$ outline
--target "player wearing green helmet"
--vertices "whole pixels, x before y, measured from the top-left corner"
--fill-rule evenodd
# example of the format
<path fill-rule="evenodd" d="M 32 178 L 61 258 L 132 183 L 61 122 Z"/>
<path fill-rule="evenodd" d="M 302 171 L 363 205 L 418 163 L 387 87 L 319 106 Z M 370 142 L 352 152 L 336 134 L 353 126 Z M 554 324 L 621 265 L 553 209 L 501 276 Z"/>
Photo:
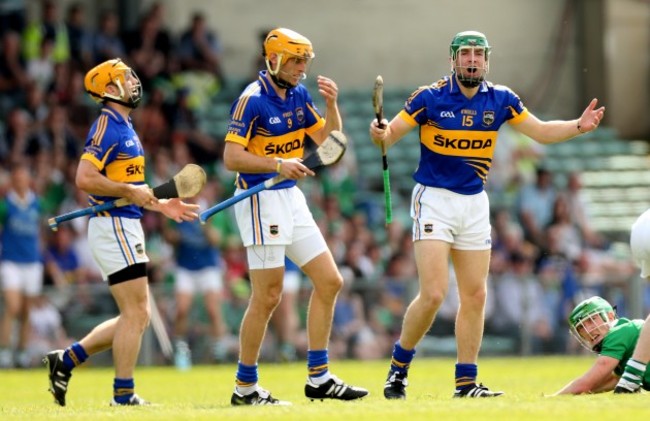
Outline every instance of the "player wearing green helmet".
<path fill-rule="evenodd" d="M 632 320 L 617 317 L 615 309 L 608 301 L 598 296 L 594 296 L 579 303 L 569 315 L 568 322 L 572 335 L 584 346 L 591 351 L 597 353 L 598 357 L 591 368 L 587 372 L 558 391 L 555 395 L 566 394 L 600 393 L 613 390 L 622 374 L 639 338 L 639 334 L 644 324 L 644 320 Z M 641 376 L 641 385 L 645 390 L 650 390 L 650 372 L 646 370 Z"/>
<path fill-rule="evenodd" d="M 413 222 L 413 246 L 419 281 L 419 291 L 404 314 L 403 329 L 394 346 L 389 370 L 384 387 L 384 396 L 388 399 L 405 399 L 408 373 L 418 345 L 430 328 L 449 289 L 449 261 L 452 261 L 459 288 L 458 298 L 460 303 L 456 321 L 457 356 L 454 398 L 500 397 L 504 392 L 491 390 L 478 381 L 478 358 L 483 334 L 487 281 L 490 265 L 491 245 L 490 204 L 484 187 L 492 165 L 500 127 L 507 123 L 516 131 L 546 145 L 565 141 L 597 128 L 604 116 L 605 107 L 597 107 L 598 99 L 593 99 L 578 119 L 542 121 L 526 108 L 522 100 L 508 87 L 485 80 L 489 67 L 490 44 L 484 34 L 476 31 L 465 31 L 455 34 L 450 45 L 451 73 L 429 85 L 417 88 L 404 103 L 404 107 L 392 120 L 372 121 L 369 130 L 372 141 L 383 151 L 389 149 L 417 127 L 420 141 L 420 158 L 413 175 L 414 183 L 410 212 Z"/>

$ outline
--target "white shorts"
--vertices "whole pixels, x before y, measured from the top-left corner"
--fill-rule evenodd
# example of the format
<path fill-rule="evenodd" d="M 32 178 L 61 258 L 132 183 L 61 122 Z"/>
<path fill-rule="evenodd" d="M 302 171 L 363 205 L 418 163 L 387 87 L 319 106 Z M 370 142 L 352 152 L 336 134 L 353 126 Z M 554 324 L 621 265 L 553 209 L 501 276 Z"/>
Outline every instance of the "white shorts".
<path fill-rule="evenodd" d="M 418 183 L 413 190 L 411 205 L 411 216 L 413 220 L 413 241 L 424 240 L 440 240 L 452 244 L 452 249 L 463 250 L 491 250 L 491 228 L 489 216 L 489 201 L 485 191 L 474 195 L 463 195 L 444 189 L 424 186 Z"/>
<path fill-rule="evenodd" d="M 190 294 L 212 292 L 218 292 L 222 291 L 223 283 L 222 279 L 223 275 L 221 269 L 215 266 L 211 266 L 198 270 L 189 270 L 185 268 L 177 267 L 175 274 L 175 291 Z"/>
<path fill-rule="evenodd" d="M 88 233 L 88 242 L 94 258 L 100 268 L 103 279 L 107 280 L 109 276 L 129 266 L 139 263 L 150 262 L 146 254 L 144 233 L 139 219 L 116 217 L 94 217 L 89 220 Z"/>
<path fill-rule="evenodd" d="M 307 205 L 305 197 L 298 187 L 276 190 L 265 190 L 253 196 L 234 205 L 236 218 L 243 244 L 247 249 L 249 269 L 263 269 L 283 267 L 285 254 L 300 267 L 327 250 L 327 245 Z M 238 194 L 243 191 L 238 189 L 234 194 Z"/>
<path fill-rule="evenodd" d="M 633 224 L 631 230 L 630 241 L 631 251 L 633 258 L 641 270 L 641 277 L 646 278 L 650 277 L 650 210 L 646 210 Z"/>
<path fill-rule="evenodd" d="M 10 290 L 19 291 L 28 296 L 37 296 L 41 293 L 43 285 L 43 266 L 40 262 L 32 263 L 19 263 L 5 260 L 0 263 L 0 278 L 3 290 Z"/>

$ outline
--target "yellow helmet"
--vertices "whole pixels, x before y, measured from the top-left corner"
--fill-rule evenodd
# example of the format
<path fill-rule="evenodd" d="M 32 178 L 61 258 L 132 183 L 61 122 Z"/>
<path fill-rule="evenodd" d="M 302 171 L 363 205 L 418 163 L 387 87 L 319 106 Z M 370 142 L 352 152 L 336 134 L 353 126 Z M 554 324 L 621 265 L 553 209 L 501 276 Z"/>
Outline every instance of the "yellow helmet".
<path fill-rule="evenodd" d="M 280 67 L 284 64 L 291 58 L 300 58 L 309 61 L 315 57 L 311 42 L 307 38 L 292 30 L 284 28 L 277 28 L 270 31 L 263 44 L 264 55 L 268 70 L 272 75 L 276 75 L 279 71 Z M 272 68 L 269 60 L 272 53 L 278 54 L 278 61 L 274 69 Z"/>
<path fill-rule="evenodd" d="M 142 86 L 139 79 L 133 70 L 128 66 L 119 58 L 115 58 L 104 62 L 96 66 L 86 73 L 84 81 L 85 89 L 96 102 L 101 103 L 109 100 L 131 108 L 136 108 L 142 97 Z M 107 87 L 112 84 L 119 89 L 119 96 L 109 93 Z M 131 76 L 135 79 L 129 92 L 125 90 L 127 79 Z"/>

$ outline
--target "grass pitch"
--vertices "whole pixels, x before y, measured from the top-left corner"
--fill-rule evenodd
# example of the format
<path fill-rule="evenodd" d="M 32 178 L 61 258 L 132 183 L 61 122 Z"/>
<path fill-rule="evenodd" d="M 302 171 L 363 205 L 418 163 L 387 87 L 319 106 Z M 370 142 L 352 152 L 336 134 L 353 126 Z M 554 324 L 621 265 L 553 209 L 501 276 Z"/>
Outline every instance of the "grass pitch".
<path fill-rule="evenodd" d="M 56 419 L 75 420 L 222 420 L 233 419 L 327 421 L 334 419 L 355 420 L 453 420 L 457 419 L 488 420 L 631 420 L 648 418 L 649 395 L 615 395 L 611 393 L 585 396 L 546 397 L 586 371 L 594 361 L 594 357 L 582 357 L 508 358 L 481 358 L 479 368 L 479 379 L 491 388 L 506 391 L 506 396 L 493 399 L 452 399 L 454 360 L 449 358 L 416 359 L 409 375 L 408 399 L 404 401 L 388 401 L 383 398 L 382 390 L 389 361 L 335 361 L 331 363 L 331 370 L 348 383 L 368 388 L 371 395 L 358 402 L 323 401 L 311 402 L 304 397 L 303 390 L 306 373 L 305 363 L 283 364 L 262 363 L 260 367 L 260 384 L 280 399 L 291 401 L 294 405 L 287 407 L 231 407 L 229 403 L 234 384 L 235 365 L 196 366 L 186 372 L 179 372 L 172 367 L 138 368 L 136 374 L 136 391 L 144 398 L 153 402 L 156 406 L 112 408 L 108 406 L 112 391 L 113 369 L 88 367 L 75 370 L 67 397 L 67 407 L 56 406 L 47 390 L 47 375 L 45 369 L 0 371 L 0 420 L 35 420 Z"/>

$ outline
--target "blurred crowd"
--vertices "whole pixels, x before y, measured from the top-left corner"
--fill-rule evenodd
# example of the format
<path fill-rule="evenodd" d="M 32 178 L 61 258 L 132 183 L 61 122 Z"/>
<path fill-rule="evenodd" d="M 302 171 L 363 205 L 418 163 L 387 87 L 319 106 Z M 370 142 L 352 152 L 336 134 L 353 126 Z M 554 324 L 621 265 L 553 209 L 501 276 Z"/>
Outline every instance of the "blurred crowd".
<path fill-rule="evenodd" d="M 0 201 L 14 193 L 13 173 L 27 168 L 29 190 L 39 198 L 40 208 L 44 293 L 33 298 L 28 315 L 17 315 L 5 296 L 1 306 L 3 323 L 9 326 L 9 338 L 0 338 L 0 367 L 35 365 L 46 350 L 64 346 L 92 325 L 91 319 L 115 310 L 86 243 L 86 218 L 64 223 L 53 233 L 46 223 L 48 217 L 89 205 L 85 194 L 74 187 L 75 170 L 90 125 L 99 111 L 83 90 L 84 73 L 100 61 L 119 56 L 135 69 L 144 86 L 145 100 L 132 116 L 147 156 L 147 181 L 151 187 L 169 179 L 186 163 L 195 162 L 206 168 L 210 181 L 197 200 L 204 208 L 232 194 L 234 176 L 221 166 L 222 139 L 201 130 L 201 109 L 224 99 L 218 92 L 231 80 L 222 72 L 220 38 L 200 13 L 194 14 L 186 29 L 174 35 L 164 27 L 164 7 L 157 2 L 143 13 L 136 28 L 125 31 L 116 12 L 104 11 L 96 24 L 87 21 L 83 4 L 74 4 L 62 11 L 55 1 L 43 1 L 41 18 L 31 23 L 26 20 L 25 1 L 5 1 L 0 8 Z M 493 247 L 485 333 L 510 344 L 510 353 L 564 353 L 572 350 L 565 321 L 567 314 L 582 297 L 599 294 L 624 310 L 627 279 L 638 274 L 629 259 L 620 259 L 611 251 L 609 240 L 589 227 L 589 206 L 581 194 L 580 174 L 571 174 L 562 185 L 540 165 L 544 150 L 507 131 L 501 134 L 488 186 L 493 203 Z M 387 357 L 400 330 L 403 313 L 417 288 L 410 224 L 399 220 L 384 228 L 382 201 L 374 202 L 361 188 L 367 184 L 351 150 L 342 161 L 301 185 L 346 281 L 336 303 L 330 357 L 367 359 Z M 245 255 L 232 214 L 227 210 L 214 219 L 224 279 L 217 311 L 224 316 L 219 360 L 236 359 L 238 327 L 250 293 Z M 169 330 L 173 332 L 175 250 L 168 233 L 168 222 L 157 213 L 144 214 L 151 287 Z M 274 328 L 268 333 L 261 358 L 278 361 L 300 358 L 307 354 L 304 321 L 310 283 L 299 275 L 296 302 L 289 310 L 298 317 L 289 340 L 280 339 L 282 328 Z M 448 297 L 430 333 L 431 338 L 452 336 L 458 302 L 452 270 Z M 199 344 L 210 329 L 210 311 L 194 306 L 189 317 L 195 318 L 187 333 L 189 343 Z M 28 323 L 31 335 L 26 349 L 16 349 L 17 333 L 6 321 L 22 318 Z M 215 356 L 206 352 L 203 362 Z M 12 246 L 3 242 L 2 251 Z M 0 232 L 6 223 L 0 219 Z M 411 180 L 392 181 L 411 184 Z"/>

